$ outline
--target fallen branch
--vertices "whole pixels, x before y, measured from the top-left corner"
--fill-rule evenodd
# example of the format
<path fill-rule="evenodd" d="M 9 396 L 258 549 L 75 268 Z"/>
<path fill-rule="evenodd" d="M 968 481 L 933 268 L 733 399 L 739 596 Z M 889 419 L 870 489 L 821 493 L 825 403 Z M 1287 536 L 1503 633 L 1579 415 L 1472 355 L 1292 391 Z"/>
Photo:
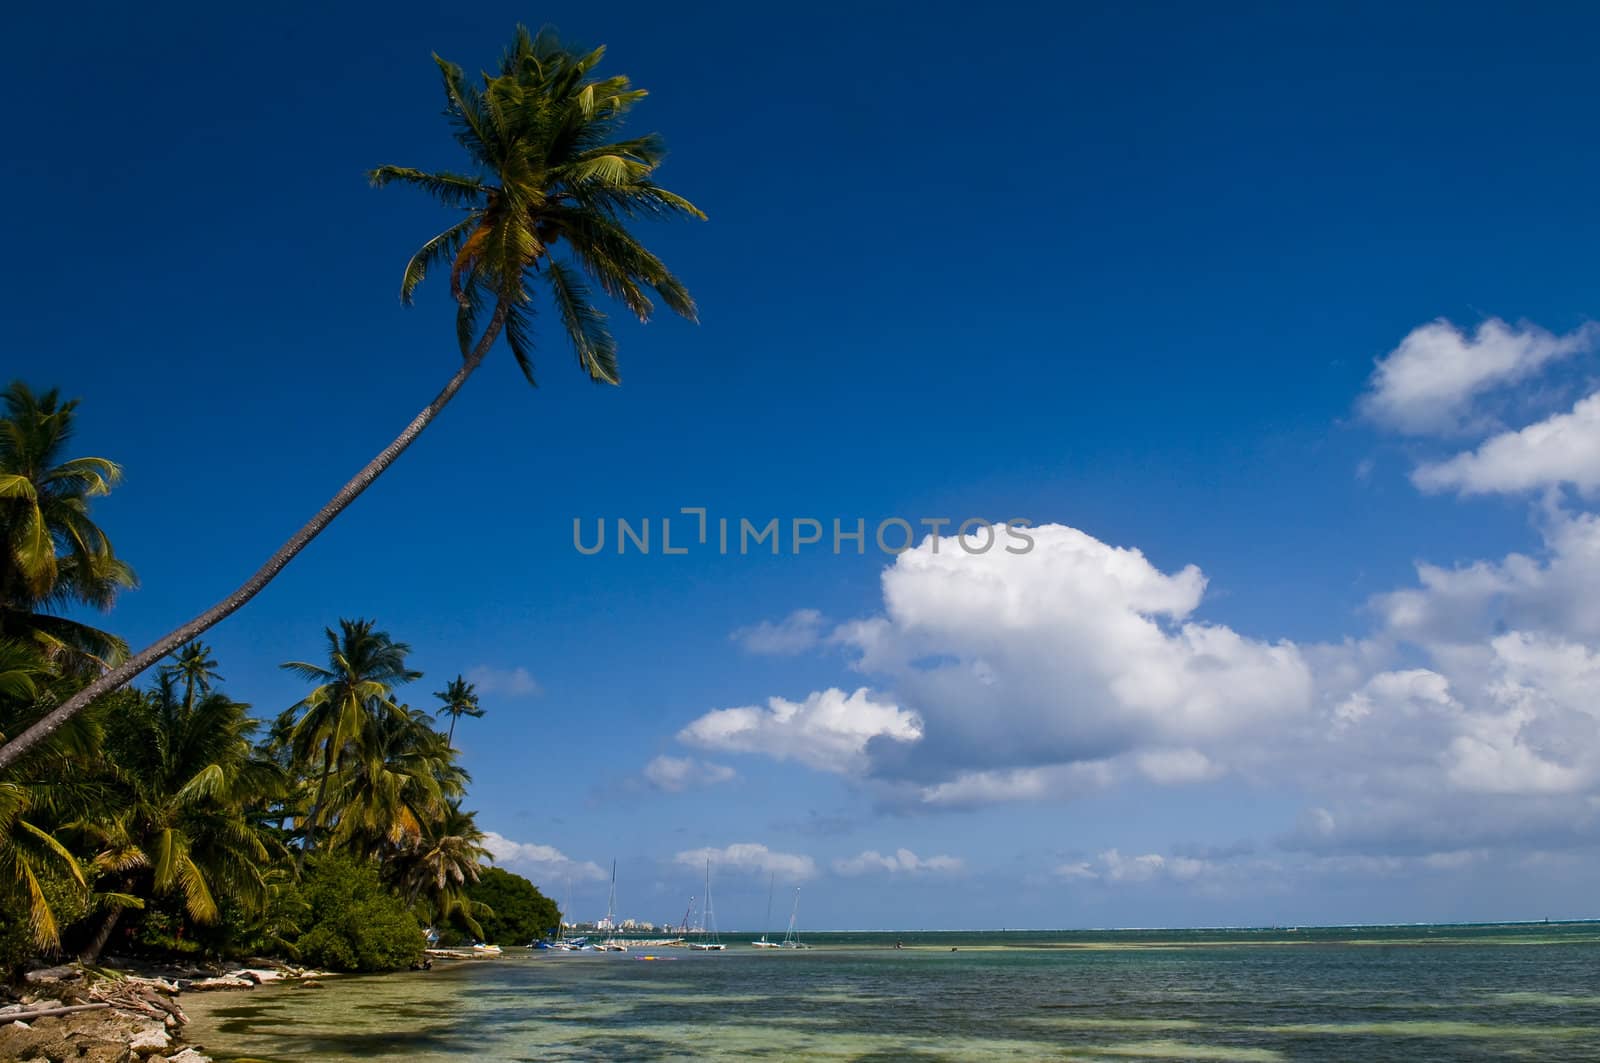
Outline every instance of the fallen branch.
<path fill-rule="evenodd" d="M 111 1005 L 107 1003 L 92 1003 L 39 1009 L 28 1011 L 0 1013 L 0 1024 L 18 1021 L 28 1021 L 40 1018 L 51 1017 L 92 1010 L 110 1009 Z"/>

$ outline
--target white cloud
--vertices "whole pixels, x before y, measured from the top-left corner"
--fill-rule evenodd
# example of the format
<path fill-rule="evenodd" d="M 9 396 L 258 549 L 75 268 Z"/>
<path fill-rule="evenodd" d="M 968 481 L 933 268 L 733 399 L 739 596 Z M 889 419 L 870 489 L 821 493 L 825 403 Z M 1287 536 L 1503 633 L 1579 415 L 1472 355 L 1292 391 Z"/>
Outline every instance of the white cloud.
<path fill-rule="evenodd" d="M 1554 512 L 1542 520 L 1543 558 L 1514 553 L 1497 562 L 1481 561 L 1451 569 L 1425 564 L 1417 566 L 1418 586 L 1380 595 L 1374 603 L 1387 630 L 1398 637 L 1422 645 L 1482 642 L 1506 630 L 1535 631 L 1566 638 L 1600 639 L 1600 516 Z"/>
<path fill-rule="evenodd" d="M 1312 675 L 1298 648 L 1288 642 L 1266 643 L 1194 618 L 1207 582 L 1196 566 L 1164 573 L 1137 550 L 1113 547 L 1071 527 L 1049 524 L 1031 530 L 1036 545 L 1029 554 L 934 552 L 930 541 L 899 556 L 882 577 L 886 615 L 844 626 L 835 637 L 859 653 L 858 669 L 890 679 L 896 700 L 922 720 L 921 741 L 870 746 L 870 763 L 877 777 L 918 781 L 927 804 L 957 805 L 1071 794 L 1102 783 L 1106 762 L 1143 753 L 1137 769 L 1164 782 L 1196 781 L 1225 770 L 1217 755 L 1234 736 L 1273 727 L 1310 710 Z"/>
<path fill-rule="evenodd" d="M 679 852 L 674 857 L 674 863 L 694 868 L 704 868 L 709 860 L 713 872 L 729 870 L 752 873 L 774 874 L 790 879 L 808 879 L 816 876 L 816 864 L 810 856 L 774 851 L 759 843 L 736 843 L 723 848 L 703 848 Z"/>
<path fill-rule="evenodd" d="M 853 858 L 834 860 L 833 868 L 839 875 L 854 876 L 875 873 L 904 874 L 935 873 L 955 873 L 963 870 L 964 864 L 961 859 L 946 855 L 922 858 L 909 849 L 899 848 L 894 853 L 886 855 L 874 850 L 864 851 Z"/>
<path fill-rule="evenodd" d="M 731 767 L 693 758 L 664 756 L 653 758 L 646 766 L 643 772 L 644 778 L 654 788 L 664 792 L 677 793 L 730 781 L 736 778 L 736 773 Z"/>
<path fill-rule="evenodd" d="M 1600 329 L 1590 323 L 1560 337 L 1530 323 L 1514 327 L 1497 318 L 1489 318 L 1470 336 L 1443 318 L 1412 330 L 1393 351 L 1378 361 L 1360 405 L 1363 412 L 1376 423 L 1408 434 L 1453 434 L 1462 430 L 1474 399 L 1485 392 L 1527 378 L 1553 362 L 1593 348 L 1600 339 Z"/>
<path fill-rule="evenodd" d="M 473 683 L 480 695 L 497 695 L 515 697 L 535 696 L 542 693 L 542 687 L 525 667 L 499 668 L 487 665 L 479 665 L 466 672 L 466 678 Z"/>
<path fill-rule="evenodd" d="M 1069 862 L 1055 868 L 1054 875 L 1068 881 L 1098 882 L 1113 885 L 1139 884 L 1159 880 L 1190 882 L 1214 870 L 1215 864 L 1201 859 L 1152 853 L 1125 856 L 1115 848 L 1101 852 L 1096 860 Z"/>
<path fill-rule="evenodd" d="M 549 891 L 571 879 L 575 881 L 600 881 L 606 878 L 606 872 L 593 862 L 573 860 L 556 848 L 546 845 L 513 841 L 493 831 L 485 832 L 484 844 L 497 863 L 520 872 Z"/>
<path fill-rule="evenodd" d="M 1558 414 L 1524 428 L 1495 435 L 1472 451 L 1466 451 L 1444 461 L 1420 465 L 1411 476 L 1418 489 L 1429 492 L 1456 491 L 1464 495 L 1520 492 L 1568 484 L 1587 494 L 1600 485 L 1600 392 L 1579 400 L 1570 412 Z"/>
<path fill-rule="evenodd" d="M 842 773 L 858 772 L 865 766 L 867 744 L 877 738 L 895 742 L 915 742 L 921 735 L 921 725 L 916 715 L 873 697 L 864 687 L 848 695 L 836 688 L 813 693 L 800 703 L 773 696 L 766 707 L 745 707 L 715 710 L 698 718 L 678 733 L 679 740 L 696 747 L 727 752 L 764 754 L 778 760 L 794 759 L 814 769 Z"/>
<path fill-rule="evenodd" d="M 735 630 L 730 637 L 750 653 L 770 655 L 795 655 L 816 647 L 820 643 L 824 624 L 823 614 L 814 609 L 797 609 L 779 622 L 765 621 Z"/>
<path fill-rule="evenodd" d="M 953 778 L 922 787 L 915 794 L 922 805 L 944 808 L 969 808 L 1014 801 L 1066 800 L 1110 787 L 1116 778 L 1115 770 L 1108 761 L 1091 761 L 1031 768 L 959 772 Z"/>

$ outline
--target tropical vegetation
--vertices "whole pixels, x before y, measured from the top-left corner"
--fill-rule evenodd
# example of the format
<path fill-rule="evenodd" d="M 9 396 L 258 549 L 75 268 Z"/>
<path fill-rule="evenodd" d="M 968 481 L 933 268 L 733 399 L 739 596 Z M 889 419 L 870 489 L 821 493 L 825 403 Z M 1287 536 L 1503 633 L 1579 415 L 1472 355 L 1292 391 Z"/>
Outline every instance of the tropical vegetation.
<path fill-rule="evenodd" d="M 446 406 L 502 337 L 529 383 L 534 381 L 534 312 L 541 302 L 553 308 L 582 371 L 596 383 L 619 384 L 617 345 L 593 287 L 643 322 L 655 311 L 653 297 L 691 321 L 698 311 L 687 289 L 629 228 L 638 221 L 705 217 L 697 207 L 655 180 L 665 151 L 658 135 L 626 135 L 622 124 L 646 93 L 622 76 L 596 74 L 605 49 L 574 50 L 548 29 L 535 35 L 520 27 L 498 65 L 475 82 L 457 65 L 438 58 L 448 120 L 464 158 L 459 170 L 428 170 L 396 165 L 378 166 L 369 175 L 373 185 L 403 184 L 422 190 L 451 212 L 455 220 L 420 246 L 404 267 L 399 295 L 407 305 L 428 273 L 448 271 L 459 360 L 441 391 L 392 441 L 229 596 L 130 657 L 115 640 L 97 640 L 92 629 L 69 628 L 59 609 L 66 604 L 107 605 L 133 578 L 86 516 L 87 500 L 114 487 L 118 468 L 101 458 L 60 459 L 72 408 L 52 392 L 38 397 L 17 385 L 4 397 L 11 427 L 0 445 L 0 527 L 8 552 L 0 573 L 0 640 L 28 638 L 46 649 L 49 667 L 89 676 L 89 681 L 67 689 L 1 736 L 0 770 L 13 769 L 101 698 L 188 644 L 248 602 L 398 458 Z M 317 746 L 324 758 L 315 781 L 324 794 L 348 761 L 354 716 L 328 709 L 339 717 L 326 731 L 310 724 L 297 740 Z M 318 804 L 300 825 L 308 853 L 334 816 Z"/>
<path fill-rule="evenodd" d="M 451 940 L 493 935 L 517 944 L 547 931 L 553 906 L 530 882 L 492 865 L 484 834 L 466 803 L 469 778 L 442 720 L 484 715 L 475 689 L 459 676 L 445 684 L 440 714 L 407 705 L 403 694 L 423 675 L 408 664 L 409 648 L 371 619 L 341 619 L 307 642 L 309 658 L 281 666 L 307 683 L 295 704 L 265 714 L 234 694 L 211 647 L 195 640 L 175 648 L 146 684 L 103 692 L 20 760 L 0 770 L 0 962 L 12 969 L 30 959 L 74 956 L 92 963 L 114 954 L 278 955 L 340 970 L 384 970 L 418 962 L 430 926 Z M 0 394 L 0 733 L 12 735 L 83 691 L 122 652 L 119 638 L 64 613 L 109 608 L 134 579 L 91 514 L 92 501 L 117 487 L 120 471 L 109 459 L 70 456 L 76 403 L 14 383 Z"/>

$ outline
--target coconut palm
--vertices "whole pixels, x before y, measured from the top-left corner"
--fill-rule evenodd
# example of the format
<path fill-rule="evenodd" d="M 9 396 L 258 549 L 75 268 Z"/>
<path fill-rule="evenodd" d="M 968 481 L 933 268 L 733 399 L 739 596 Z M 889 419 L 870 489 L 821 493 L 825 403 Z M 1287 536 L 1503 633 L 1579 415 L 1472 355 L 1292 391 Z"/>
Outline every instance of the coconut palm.
<path fill-rule="evenodd" d="M 318 781 L 308 814 L 302 822 L 301 860 L 315 848 L 317 830 L 323 827 L 330 777 L 368 758 L 369 751 L 361 749 L 361 740 L 373 736 L 375 718 L 386 714 L 405 715 L 393 699 L 396 688 L 420 677 L 421 673 L 409 670 L 404 662 L 410 647 L 375 629 L 373 621 L 341 619 L 338 632 L 325 628 L 328 662 L 326 667 L 305 662 L 287 662 L 281 667 L 319 685 L 285 714 L 288 742 L 295 761 L 316 771 Z"/>
<path fill-rule="evenodd" d="M 652 313 L 652 292 L 674 312 L 692 320 L 697 310 L 685 286 L 627 230 L 635 219 L 705 217 L 691 202 L 659 186 L 653 177 L 664 156 L 657 136 L 622 137 L 620 123 L 645 93 L 620 76 L 593 76 L 604 49 L 581 53 L 562 46 L 552 32 L 533 36 L 520 27 L 495 74 L 484 74 L 482 86 L 472 84 L 458 66 L 438 59 L 449 118 L 466 157 L 466 172 L 431 172 L 399 166 L 383 166 L 370 173 L 374 184 L 404 183 L 420 188 L 462 214 L 457 221 L 421 246 L 405 267 L 400 294 L 407 304 L 428 271 L 448 265 L 461 361 L 440 393 L 408 426 L 232 594 L 96 680 L 0 749 L 0 769 L 14 761 L 100 695 L 130 679 L 243 606 L 410 446 L 476 370 L 502 332 L 520 369 L 532 380 L 535 291 L 544 287 L 585 372 L 596 381 L 617 384 L 616 345 L 587 285 L 591 282 L 643 321 Z"/>
<path fill-rule="evenodd" d="M 65 457 L 73 432 L 77 401 L 63 401 L 55 389 L 38 395 L 19 381 L 0 391 L 0 583 L 0 638 L 32 640 L 50 657 L 72 671 L 87 672 L 126 657 L 126 646 L 112 635 L 58 614 L 73 605 L 108 610 L 120 590 L 135 585 L 132 570 L 116 556 L 107 536 L 89 516 L 90 499 L 108 494 L 121 478 L 120 467 L 103 457 Z"/>
<path fill-rule="evenodd" d="M 453 800 L 446 807 L 442 816 L 428 826 L 424 834 L 409 842 L 389 858 L 388 865 L 393 884 L 407 903 L 423 909 L 429 922 L 446 922 L 460 918 L 476 936 L 483 932 L 474 917 L 478 908 L 466 895 L 467 887 L 478 880 L 483 867 L 493 857 L 485 845 L 486 834 L 476 826 L 474 814 L 464 810 Z"/>
<path fill-rule="evenodd" d="M 122 896 L 180 896 L 187 916 L 199 924 L 217 921 L 225 896 L 249 908 L 259 908 L 266 900 L 265 870 L 273 851 L 268 838 L 247 813 L 252 804 L 266 799 L 283 784 L 277 767 L 257 756 L 251 741 L 259 725 L 244 705 L 215 690 L 191 699 L 178 689 L 177 670 L 163 669 L 152 690 L 106 719 L 106 751 L 120 785 L 114 813 L 87 818 L 80 827 L 97 845 L 93 867 L 116 885 Z M 104 945 L 126 904 L 113 903 L 85 955 L 92 959 Z"/>
<path fill-rule="evenodd" d="M 336 824 L 330 841 L 368 855 L 381 855 L 394 848 L 416 844 L 446 813 L 449 802 L 462 796 L 469 776 L 453 762 L 453 753 L 427 713 L 402 706 L 396 711 L 370 715 L 354 750 L 334 778 L 328 799 L 328 819 Z"/>
<path fill-rule="evenodd" d="M 32 943 L 42 950 L 54 950 L 60 942 L 60 922 L 57 917 L 54 887 L 65 886 L 86 892 L 87 884 L 77 860 L 49 829 L 36 823 L 31 813 L 48 800 L 44 795 L 45 785 L 3 780 L 0 784 L 0 910 L 11 916 L 22 915 L 26 921 Z"/>
<path fill-rule="evenodd" d="M 444 691 L 434 692 L 434 697 L 438 698 L 444 703 L 435 713 L 440 716 L 449 715 L 451 719 L 447 736 L 447 744 L 453 747 L 453 733 L 458 720 L 463 716 L 482 718 L 486 712 L 480 705 L 474 684 L 465 681 L 463 677 L 458 675 L 455 679 L 449 682 Z"/>

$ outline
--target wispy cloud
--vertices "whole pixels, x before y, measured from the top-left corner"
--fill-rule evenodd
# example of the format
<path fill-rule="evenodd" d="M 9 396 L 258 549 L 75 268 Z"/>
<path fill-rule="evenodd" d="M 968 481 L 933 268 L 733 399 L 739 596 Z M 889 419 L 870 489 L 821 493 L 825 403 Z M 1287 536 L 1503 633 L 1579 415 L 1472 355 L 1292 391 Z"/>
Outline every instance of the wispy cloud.
<path fill-rule="evenodd" d="M 824 623 L 823 615 L 815 609 L 797 609 L 779 622 L 766 621 L 740 628 L 731 633 L 730 638 L 751 653 L 767 655 L 795 655 L 814 648 L 821 643 Z"/>
<path fill-rule="evenodd" d="M 923 858 L 907 848 L 900 848 L 886 855 L 875 850 L 867 850 L 854 857 L 834 861 L 833 867 L 837 874 L 853 876 L 877 873 L 901 874 L 953 873 L 963 870 L 964 862 L 960 859 L 946 854 Z"/>
<path fill-rule="evenodd" d="M 488 665 L 479 665 L 466 672 L 466 678 L 473 683 L 480 695 L 494 695 L 512 697 L 533 697 L 542 693 L 542 687 L 526 667 L 501 668 Z"/>
<path fill-rule="evenodd" d="M 662 792 L 677 793 L 731 781 L 737 778 L 737 773 L 731 767 L 689 757 L 674 757 L 662 755 L 652 759 L 646 766 L 643 772 L 644 778 L 649 785 Z"/>

